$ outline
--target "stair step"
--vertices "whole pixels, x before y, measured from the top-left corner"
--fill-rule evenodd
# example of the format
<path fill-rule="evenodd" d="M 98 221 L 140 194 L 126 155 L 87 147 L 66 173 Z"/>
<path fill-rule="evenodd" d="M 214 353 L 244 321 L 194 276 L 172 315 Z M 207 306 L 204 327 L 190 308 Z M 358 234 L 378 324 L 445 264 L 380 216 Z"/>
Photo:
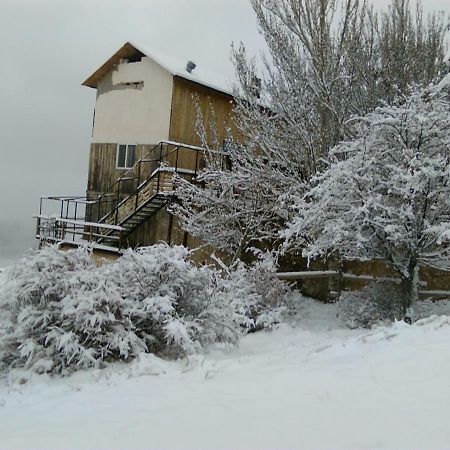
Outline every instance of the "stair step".
<path fill-rule="evenodd" d="M 147 198 L 143 200 L 137 212 L 132 213 L 129 217 L 124 219 L 121 223 L 121 226 L 128 232 L 132 231 L 135 228 L 151 217 L 154 213 L 161 209 L 168 202 L 168 198 L 166 195 L 162 194 L 156 190 L 157 185 L 153 185 L 153 189 L 146 189 L 145 191 Z M 108 236 L 115 237 L 119 236 L 120 232 L 113 230 L 99 240 L 105 243 L 115 243 L 117 246 L 117 240 L 112 239 L 108 239 Z M 173 186 L 171 182 L 160 183 L 160 187 L 159 191 L 163 191 L 166 189 L 172 190 Z M 131 203 L 127 203 L 118 208 L 119 210 L 126 211 L 125 205 L 129 206 Z"/>

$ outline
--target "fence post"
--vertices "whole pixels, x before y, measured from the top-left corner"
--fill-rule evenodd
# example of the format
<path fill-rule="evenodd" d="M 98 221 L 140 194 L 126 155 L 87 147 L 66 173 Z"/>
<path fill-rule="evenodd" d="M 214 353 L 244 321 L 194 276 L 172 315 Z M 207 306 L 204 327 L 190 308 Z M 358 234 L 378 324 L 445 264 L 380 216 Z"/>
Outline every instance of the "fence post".
<path fill-rule="evenodd" d="M 343 274 L 343 266 L 341 258 L 340 260 L 339 258 L 338 275 L 337 294 L 336 302 L 337 301 L 339 301 L 341 294 L 342 290 Z"/>
<path fill-rule="evenodd" d="M 198 162 L 199 150 L 196 150 L 196 157 L 195 161 L 194 176 L 198 175 L 197 174 L 198 168 Z"/>

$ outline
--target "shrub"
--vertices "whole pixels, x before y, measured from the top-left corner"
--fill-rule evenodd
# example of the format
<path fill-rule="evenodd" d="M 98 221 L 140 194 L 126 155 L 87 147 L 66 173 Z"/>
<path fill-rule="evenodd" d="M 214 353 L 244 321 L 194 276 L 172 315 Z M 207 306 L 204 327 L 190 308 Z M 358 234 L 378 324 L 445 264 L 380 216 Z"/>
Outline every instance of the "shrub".
<path fill-rule="evenodd" d="M 349 328 L 359 328 L 357 327 L 369 328 L 381 322 L 390 322 L 403 317 L 400 291 L 398 285 L 394 283 L 376 282 L 372 282 L 362 289 L 358 291 L 346 291 L 341 294 L 338 307 L 338 314 Z"/>
<path fill-rule="evenodd" d="M 63 252 L 52 246 L 28 255 L 7 273 L 7 282 L 0 292 L 0 313 L 4 323 L 0 328 L 0 363 L 5 367 L 26 367 L 38 372 L 68 373 L 79 368 L 98 367 L 109 361 L 128 360 L 143 352 L 149 352 L 175 357 L 191 353 L 212 342 L 237 343 L 239 333 L 272 326 L 280 320 L 287 288 L 277 280 L 264 260 L 251 269 L 240 263 L 230 269 L 222 271 L 206 267 L 197 268 L 188 258 L 189 252 L 183 247 L 172 247 L 162 244 L 134 251 L 130 250 L 115 262 L 98 267 L 93 263 L 89 250 L 85 248 Z"/>
<path fill-rule="evenodd" d="M 230 303 L 235 314 L 234 321 L 236 325 L 248 332 L 271 327 L 282 320 L 282 315 L 287 309 L 287 302 L 290 291 L 286 284 L 277 278 L 273 260 L 267 255 L 262 257 L 257 263 L 250 267 L 239 261 L 234 264 L 230 270 L 225 270 L 226 274 L 223 280 L 222 287 L 223 295 L 228 296 L 226 303 Z"/>

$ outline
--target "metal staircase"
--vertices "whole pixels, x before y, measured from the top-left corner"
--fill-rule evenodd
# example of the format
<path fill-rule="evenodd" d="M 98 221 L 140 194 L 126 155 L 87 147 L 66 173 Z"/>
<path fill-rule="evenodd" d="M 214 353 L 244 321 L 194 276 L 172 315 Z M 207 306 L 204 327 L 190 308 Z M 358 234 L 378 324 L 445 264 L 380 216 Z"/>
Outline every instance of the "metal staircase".
<path fill-rule="evenodd" d="M 172 167 L 160 167 L 153 172 L 150 177 L 140 184 L 136 190 L 121 201 L 118 204 L 114 209 L 99 220 L 99 223 L 107 223 L 121 227 L 123 231 L 112 229 L 107 231 L 104 237 L 98 238 L 98 243 L 111 243 L 110 237 L 116 238 L 121 233 L 125 237 L 142 224 L 147 221 L 170 201 L 173 195 L 174 187 L 174 175 L 182 176 L 186 178 L 191 178 L 196 174 L 189 171 L 181 169 L 174 170 Z"/>
<path fill-rule="evenodd" d="M 97 247 L 114 251 L 118 251 L 127 246 L 127 236 L 145 222 L 149 220 L 173 198 L 175 176 L 193 180 L 204 161 L 202 157 L 206 150 L 202 148 L 170 141 L 162 141 L 141 158 L 103 193 L 99 195 L 41 197 L 40 210 L 37 216 L 37 231 L 36 236 L 41 242 L 59 242 L 75 245 L 85 244 L 87 240 Z M 49 203 L 53 203 L 53 214 L 44 214 L 43 207 Z M 217 155 L 224 155 L 221 151 Z"/>

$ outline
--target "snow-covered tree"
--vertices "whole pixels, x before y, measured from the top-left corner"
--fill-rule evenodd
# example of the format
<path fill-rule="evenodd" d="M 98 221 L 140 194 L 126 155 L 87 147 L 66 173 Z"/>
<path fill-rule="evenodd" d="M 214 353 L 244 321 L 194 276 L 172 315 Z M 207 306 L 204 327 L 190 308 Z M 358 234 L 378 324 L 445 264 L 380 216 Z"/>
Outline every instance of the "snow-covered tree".
<path fill-rule="evenodd" d="M 230 170 L 210 166 L 197 177 L 196 183 L 191 183 L 180 179 L 177 191 L 178 203 L 172 205 L 172 210 L 180 219 L 185 230 L 216 248 L 231 255 L 231 261 L 241 259 L 250 247 L 258 247 L 262 241 L 275 241 L 279 231 L 286 218 L 284 205 L 279 201 L 280 194 L 285 193 L 292 178 L 298 175 L 288 170 L 278 181 L 278 185 L 268 179 L 263 184 L 262 180 L 266 174 L 270 177 L 270 173 L 267 169 L 267 162 L 259 155 L 255 156 L 234 145 L 229 148 L 228 156 L 234 161 L 234 167 Z M 239 168 L 235 165 L 239 160 Z M 260 176 L 255 176 L 257 171 Z M 247 161 L 243 162 L 244 157 Z"/>
<path fill-rule="evenodd" d="M 352 116 L 364 114 L 379 106 L 381 101 L 390 101 L 407 92 L 412 83 L 429 83 L 441 74 L 446 50 L 445 37 L 448 27 L 442 14 L 431 14 L 425 24 L 420 3 L 412 13 L 409 0 L 391 0 L 389 7 L 385 12 L 375 12 L 367 0 L 251 0 L 270 54 L 264 61 L 265 71 L 261 76 L 256 72 L 254 64 L 246 55 L 243 46 L 234 53 L 241 95 L 239 105 L 239 123 L 245 137 L 259 146 L 269 159 L 277 162 L 280 157 L 298 165 L 307 178 L 320 168 L 320 158 L 327 156 L 329 149 L 348 136 L 347 119 Z M 262 78 L 261 90 L 254 86 L 257 76 Z M 270 115 L 260 108 L 261 101 L 270 108 Z"/>
<path fill-rule="evenodd" d="M 366 0 L 251 0 L 269 52 L 264 61 L 264 71 L 258 71 L 255 61 L 247 55 L 244 46 L 235 49 L 234 56 L 238 84 L 236 88 L 237 122 L 243 142 L 227 145 L 231 170 L 222 167 L 210 166 L 200 176 L 198 186 L 182 183 L 178 191 L 182 206 L 174 208 L 188 231 L 209 243 L 238 257 L 248 248 L 261 246 L 260 241 L 274 241 L 290 217 L 291 210 L 289 200 L 293 194 L 304 191 L 308 181 L 321 167 L 330 149 L 340 141 L 351 137 L 350 117 L 366 114 L 385 101 L 390 102 L 400 94 L 405 93 L 412 82 L 427 84 L 441 72 L 445 51 L 444 39 L 447 28 L 441 15 L 431 15 L 425 24 L 419 5 L 415 17 L 407 0 L 392 0 L 389 10 L 384 13 L 376 13 Z"/>
<path fill-rule="evenodd" d="M 304 257 L 316 258 L 334 254 L 343 258 L 358 259 L 368 259 L 381 258 L 401 276 L 404 310 L 418 299 L 418 271 L 420 264 L 446 270 L 450 269 L 450 105 L 448 93 L 449 74 L 439 85 L 423 90 L 416 90 L 401 104 L 379 108 L 360 119 L 353 125 L 356 138 L 341 143 L 333 149 L 329 168 L 313 179 L 313 186 L 305 195 L 298 198 L 295 209 L 295 216 L 284 233 L 286 247 L 302 249 Z"/>

